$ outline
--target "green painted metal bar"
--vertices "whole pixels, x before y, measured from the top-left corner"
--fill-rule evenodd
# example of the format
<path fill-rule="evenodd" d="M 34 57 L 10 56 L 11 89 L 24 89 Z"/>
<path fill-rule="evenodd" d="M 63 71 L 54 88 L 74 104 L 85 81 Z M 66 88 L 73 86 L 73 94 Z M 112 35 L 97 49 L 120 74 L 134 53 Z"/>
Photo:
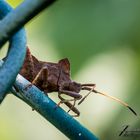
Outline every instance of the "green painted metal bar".
<path fill-rule="evenodd" d="M 56 109 L 55 110 L 56 105 L 52 100 L 36 87 L 34 86 L 26 90 L 25 91 L 25 86 L 26 88 L 28 84 L 30 84 L 27 80 L 20 75 L 18 75 L 15 83 L 15 87 L 19 90 L 18 93 L 14 90 L 12 90 L 13 94 L 17 96 L 17 97 L 21 99 L 29 105 L 38 112 L 51 123 L 57 128 L 70 139 L 75 140 L 98 140 L 98 138 L 96 138 L 96 136 L 83 126 L 77 121 L 62 109 L 59 107 Z"/>
<path fill-rule="evenodd" d="M 41 11 L 46 8 L 50 5 L 55 1 L 57 0 L 26 0 L 24 1 L 14 10 L 7 15 L 0 23 L 0 46 L 2 46 L 16 31 L 22 27 L 28 22 Z"/>
<path fill-rule="evenodd" d="M 3 65 L 0 69 L 0 104 L 4 98 L 6 94 L 12 86 L 21 67 L 23 63 L 26 52 L 26 36 L 25 31 L 24 29 L 20 29 L 13 37 L 11 37 L 9 45 L 9 49 L 8 51 L 6 60 Z M 12 9 L 5 1 L 1 0 L 0 1 L 0 19 L 4 18 Z M 3 29 L 3 25 L 1 23 L 0 26 L 0 34 L 2 33 L 1 30 Z M 9 26 L 8 24 L 7 26 Z"/>

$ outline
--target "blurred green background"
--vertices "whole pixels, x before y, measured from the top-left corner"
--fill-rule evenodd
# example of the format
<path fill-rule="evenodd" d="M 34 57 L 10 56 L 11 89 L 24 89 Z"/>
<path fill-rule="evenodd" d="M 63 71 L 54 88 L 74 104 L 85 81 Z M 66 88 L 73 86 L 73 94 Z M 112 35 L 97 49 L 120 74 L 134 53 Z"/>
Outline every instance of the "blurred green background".
<path fill-rule="evenodd" d="M 140 116 L 139 118 L 140 110 L 139 108 L 140 104 L 140 72 L 140 18 L 139 14 L 140 10 L 140 1 L 124 0 L 99 0 L 59 0 L 25 26 L 28 38 L 28 46 L 30 47 L 32 54 L 41 60 L 56 62 L 60 59 L 67 57 L 71 63 L 71 75 L 74 80 L 83 83 L 96 83 L 98 91 L 99 90 L 119 98 L 126 102 L 136 110 L 138 114 L 138 117 L 136 117 L 124 107 L 118 103 L 117 103 L 99 95 L 93 94 L 78 107 L 81 112 L 80 117 L 76 119 L 93 132 L 102 140 L 108 139 L 109 140 L 132 140 L 132 137 L 120 137 L 118 136 L 124 125 L 130 125 L 130 129 L 140 129 Z M 0 108 L 0 140 L 42 140 L 46 139 L 51 140 L 57 139 L 66 140 L 67 138 L 53 126 L 41 116 L 30 108 L 28 105 L 11 95 L 8 95 L 4 101 Z M 7 0 L 14 8 L 23 1 L 18 0 Z M 1 59 L 5 55 L 6 47 L 1 50 L 0 55 Z M 57 95 L 56 93 L 49 95 L 58 103 Z M 84 95 L 86 92 L 82 92 Z"/>

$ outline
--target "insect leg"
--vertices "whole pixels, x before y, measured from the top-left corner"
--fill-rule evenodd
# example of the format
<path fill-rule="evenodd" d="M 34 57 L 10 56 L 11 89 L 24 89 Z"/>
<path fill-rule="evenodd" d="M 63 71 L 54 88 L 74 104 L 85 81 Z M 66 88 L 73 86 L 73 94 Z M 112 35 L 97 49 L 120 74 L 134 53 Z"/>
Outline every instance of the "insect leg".
<path fill-rule="evenodd" d="M 60 92 L 58 92 L 58 96 L 61 101 L 57 104 L 56 108 L 60 106 L 62 104 L 70 101 L 74 101 L 74 99 L 65 99 L 62 97 Z"/>
<path fill-rule="evenodd" d="M 75 104 L 77 99 L 78 100 L 82 98 L 82 96 L 78 93 L 66 90 L 61 90 L 60 88 L 59 97 L 59 98 L 63 98 L 61 96 L 61 94 L 65 94 L 70 96 L 74 98 L 74 99 L 70 101 L 74 101 L 73 105 L 71 104 L 68 103 L 70 102 L 65 102 L 66 105 L 71 109 L 67 112 L 69 112 L 71 110 L 77 114 L 76 116 L 73 117 L 79 116 L 78 115 L 80 113 L 76 107 L 75 109 Z M 68 105 L 69 105 L 70 106 L 68 106 Z"/>
<path fill-rule="evenodd" d="M 74 106 L 75 108 L 76 100 L 77 99 L 74 99 L 74 103 L 73 104 L 68 111 L 68 114 L 73 108 Z"/>
<path fill-rule="evenodd" d="M 45 67 L 41 68 L 41 69 L 38 73 L 34 79 L 31 83 L 32 84 L 27 85 L 25 89 L 27 90 L 29 88 L 33 85 L 36 85 L 38 81 L 38 80 L 42 79 L 42 74 L 45 74 L 46 77 L 45 78 L 47 77 L 48 73 L 48 68 L 46 67 Z"/>
<path fill-rule="evenodd" d="M 69 101 L 73 101 L 71 100 L 68 101 L 68 99 L 67 102 L 63 102 L 63 103 L 69 107 L 70 108 L 69 112 L 71 110 L 76 114 L 71 116 L 75 117 L 78 117 L 80 114 L 79 110 L 75 107 L 75 104 L 71 104 Z M 59 93 L 58 96 L 59 97 L 61 101 L 65 100 L 66 101 L 61 95 L 61 93 Z M 77 101 L 75 99 L 72 100 Z"/>
<path fill-rule="evenodd" d="M 96 85 L 97 84 L 81 84 L 82 88 L 81 89 L 83 90 L 88 89 L 86 88 L 90 89 L 88 93 L 82 98 L 78 104 L 79 105 L 87 98 L 94 89 Z M 92 88 L 87 88 L 89 87 L 93 87 Z"/>
<path fill-rule="evenodd" d="M 65 90 L 61 90 L 60 88 L 59 92 L 62 94 L 64 94 L 72 97 L 78 100 L 82 98 L 82 97 L 83 96 L 78 93 L 71 91 Z"/>

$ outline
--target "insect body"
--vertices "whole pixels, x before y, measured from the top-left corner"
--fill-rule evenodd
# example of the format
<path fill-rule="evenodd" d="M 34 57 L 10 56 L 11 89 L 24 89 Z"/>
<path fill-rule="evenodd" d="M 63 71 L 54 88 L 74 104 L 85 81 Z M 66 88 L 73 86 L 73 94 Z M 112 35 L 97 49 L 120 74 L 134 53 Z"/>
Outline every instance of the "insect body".
<path fill-rule="evenodd" d="M 97 93 L 108 97 L 113 99 L 119 102 L 127 107 L 136 115 L 136 114 L 133 109 L 128 106 L 129 105 L 116 98 L 103 93 L 99 92 L 94 89 L 95 88 L 95 84 L 81 84 L 71 80 L 70 75 L 70 64 L 67 58 L 61 60 L 57 63 L 53 63 L 40 61 L 37 59 L 32 55 L 31 54 L 29 48 L 27 48 L 27 51 L 24 63 L 22 68 L 20 72 L 20 74 L 32 83 L 32 84 L 27 87 L 27 88 L 33 85 L 37 86 L 38 88 L 46 93 L 50 93 L 55 91 L 58 92 L 58 96 L 60 100 L 60 101 L 57 106 L 58 106 L 63 103 L 68 106 L 70 110 L 68 111 L 72 110 L 72 111 L 77 114 L 74 116 L 79 116 L 80 114 L 79 110 L 75 107 L 76 101 L 79 100 L 81 101 L 77 104 L 81 104 L 85 99 L 91 92 Z M 88 90 L 89 92 L 87 95 L 82 98 L 82 96 L 83 95 L 79 94 L 81 90 Z M 64 99 L 61 95 L 63 94 L 67 95 L 71 97 L 73 98 L 71 99 Z M 73 104 L 70 102 L 73 101 Z"/>
<path fill-rule="evenodd" d="M 22 68 L 20 72 L 20 74 L 28 80 L 34 85 L 38 87 L 38 88 L 46 93 L 50 93 L 56 91 L 58 92 L 58 97 L 59 97 L 61 101 L 58 103 L 58 107 L 61 103 L 65 103 L 70 109 L 74 111 L 77 115 L 77 116 L 81 113 L 74 107 L 76 100 L 78 100 L 82 98 L 82 97 L 79 93 L 81 89 L 81 84 L 73 81 L 70 78 L 70 64 L 67 58 L 61 60 L 57 63 L 53 63 L 40 61 L 36 59 L 33 55 L 32 56 L 28 47 L 24 63 Z M 73 97 L 73 99 L 67 100 L 62 97 L 61 94 L 64 94 Z M 74 103 L 73 105 L 68 101 L 74 101 Z M 29 86 L 31 86 L 30 84 Z"/>

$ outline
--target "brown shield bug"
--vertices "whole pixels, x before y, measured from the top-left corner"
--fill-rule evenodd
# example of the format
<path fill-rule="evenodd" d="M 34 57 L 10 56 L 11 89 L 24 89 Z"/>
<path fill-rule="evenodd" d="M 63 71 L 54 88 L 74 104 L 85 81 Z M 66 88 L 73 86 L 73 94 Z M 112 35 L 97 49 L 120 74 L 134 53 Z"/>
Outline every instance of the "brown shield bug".
<path fill-rule="evenodd" d="M 70 64 L 68 59 L 66 58 L 58 61 L 58 63 L 44 62 L 39 60 L 31 54 L 29 48 L 27 48 L 27 51 L 24 63 L 22 68 L 20 72 L 20 74 L 32 83 L 32 84 L 27 86 L 27 88 L 28 88 L 33 85 L 34 85 L 47 94 L 48 93 L 54 92 L 58 92 L 58 96 L 60 100 L 60 102 L 56 105 L 58 106 L 63 103 L 67 106 L 68 106 L 69 110 L 68 113 L 71 109 L 76 115 L 73 116 L 79 116 L 80 114 L 79 110 L 75 107 L 76 101 L 79 100 L 79 101 L 78 105 L 82 103 L 88 95 L 92 92 L 105 96 L 117 101 L 128 108 L 129 109 L 136 115 L 138 115 L 136 113 L 129 105 L 115 97 L 107 95 L 107 94 L 99 92 L 100 91 L 95 90 L 95 84 L 81 84 L 71 80 L 70 75 Z M 87 95 L 83 97 L 82 96 L 80 93 L 81 90 L 87 90 L 89 91 Z M 66 99 L 62 97 L 62 93 L 73 98 L 71 99 Z M 73 100 L 73 104 L 71 103 Z"/>

